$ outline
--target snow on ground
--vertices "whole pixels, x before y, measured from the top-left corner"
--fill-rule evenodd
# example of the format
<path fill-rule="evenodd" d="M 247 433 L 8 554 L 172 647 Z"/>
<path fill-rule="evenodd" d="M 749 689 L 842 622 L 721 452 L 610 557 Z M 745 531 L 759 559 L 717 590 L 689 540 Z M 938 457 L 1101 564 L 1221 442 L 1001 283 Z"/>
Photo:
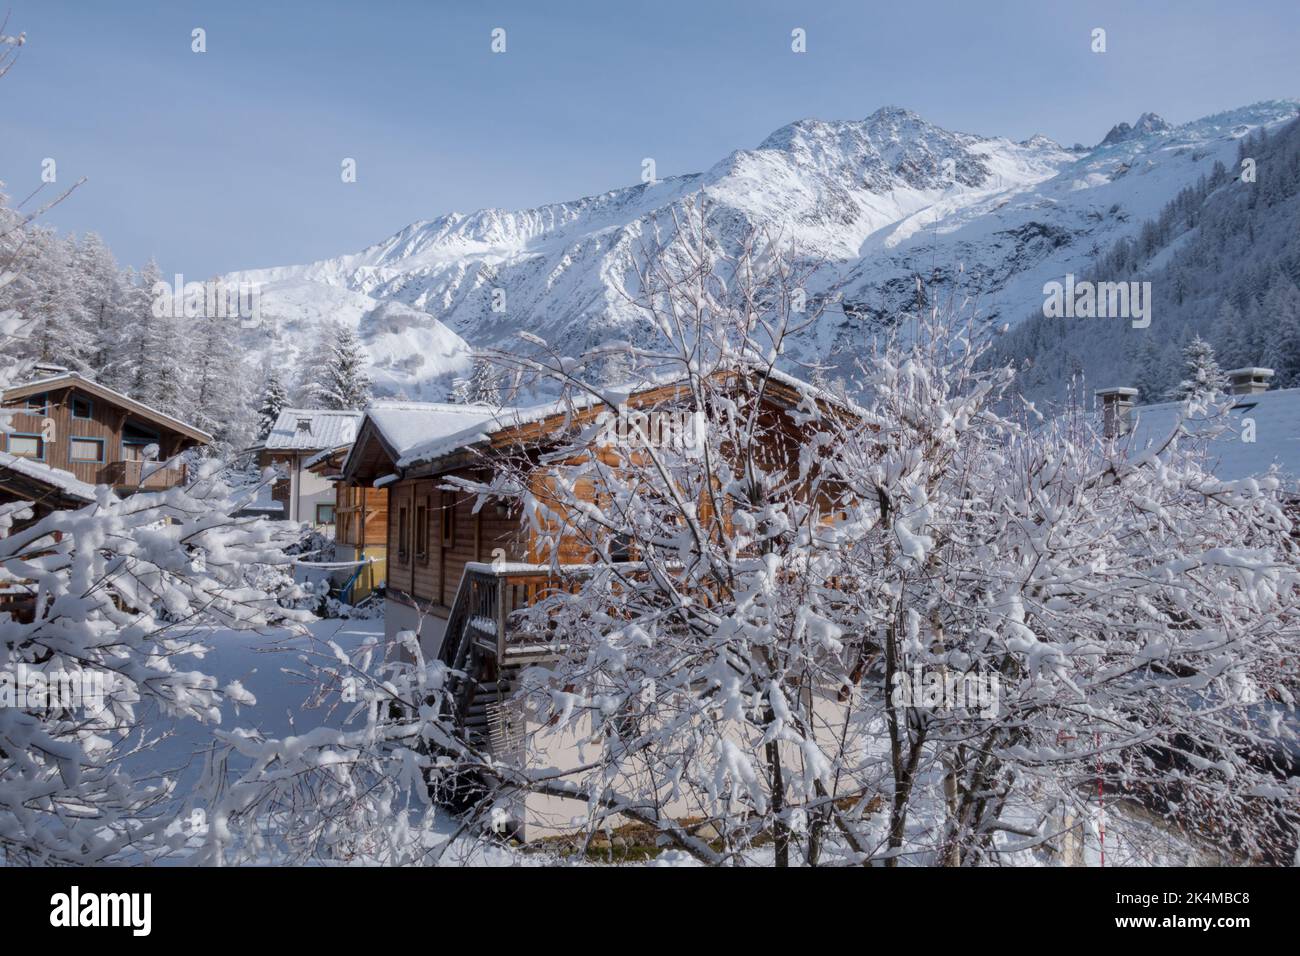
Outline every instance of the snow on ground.
<path fill-rule="evenodd" d="M 319 703 L 305 658 L 318 659 L 313 655 L 328 641 L 336 642 L 344 651 L 353 652 L 369 640 L 384 640 L 384 620 L 380 618 L 364 620 L 319 619 L 299 629 L 279 628 L 254 633 L 212 628 L 200 637 L 211 649 L 201 658 L 177 659 L 176 664 L 214 676 L 220 687 L 239 687 L 257 702 L 238 705 L 229 701 L 223 706 L 221 723 L 215 726 L 191 720 L 175 721 L 160 717 L 156 711 L 142 713 L 142 723 L 150 735 L 166 734 L 128 759 L 126 766 L 140 776 L 166 775 L 176 782 L 174 794 L 161 813 L 172 817 L 183 833 L 205 819 L 205 808 L 193 795 L 204 768 L 204 755 L 213 745 L 212 730 L 258 729 L 267 737 L 297 736 L 320 726 L 341 727 L 348 710 Z M 544 856 L 523 854 L 463 836 L 443 855 L 446 863 L 460 865 L 542 865 L 554 860 Z M 435 831 L 444 839 L 455 833 L 459 820 L 442 813 Z M 183 854 L 159 861 L 173 865 L 185 863 Z"/>
<path fill-rule="evenodd" d="M 272 738 L 298 734 L 319 726 L 337 726 L 343 715 L 327 712 L 313 704 L 314 688 L 305 672 L 302 656 L 326 640 L 334 640 L 347 651 L 354 650 L 369 638 L 383 639 L 383 619 L 371 620 L 317 620 L 298 632 L 278 628 L 262 632 L 244 632 L 213 628 L 199 637 L 212 648 L 202 659 L 190 658 L 176 663 L 215 677 L 220 687 L 239 685 L 256 699 L 255 705 L 225 704 L 219 729 L 256 728 Z M 128 764 L 134 771 L 164 773 L 177 779 L 176 814 L 179 819 L 191 809 L 190 795 L 202 769 L 202 754 L 212 746 L 212 726 L 190 720 L 175 722 L 159 717 L 157 713 L 145 713 L 144 724 L 156 734 L 164 725 L 170 734 Z"/>
<path fill-rule="evenodd" d="M 225 703 L 219 729 L 257 729 L 268 737 L 298 736 L 320 726 L 342 727 L 346 711 L 319 703 L 305 660 L 331 640 L 350 653 L 372 640 L 384 640 L 383 618 L 356 620 L 319 619 L 303 627 L 244 632 L 213 628 L 201 637 L 211 648 L 202 658 L 176 662 L 214 677 L 220 687 L 242 689 L 256 703 Z M 204 754 L 213 746 L 212 726 L 192 721 L 167 721 L 154 712 L 141 714 L 150 735 L 167 734 L 128 759 L 127 766 L 138 775 L 166 775 L 177 782 L 173 797 L 163 811 L 183 830 L 202 818 L 203 806 L 192 797 L 204 765 Z M 1106 865 L 1182 865 L 1199 860 L 1197 852 L 1139 813 L 1117 812 L 1120 807 L 1108 807 L 1106 826 Z M 442 858 L 449 865 L 572 865 L 576 862 L 543 852 L 520 852 L 461 834 Z M 1015 839 L 1005 841 L 1004 863 L 1022 866 L 1055 865 L 1060 859 L 1042 851 L 1015 851 Z M 930 844 L 942 823 L 938 815 L 918 811 L 910 821 L 909 836 Z M 659 866 L 698 865 L 688 854 L 671 849 L 641 865 Z M 1083 855 L 1087 865 L 1098 865 L 1099 847 L 1094 823 L 1084 840 Z M 455 835 L 460 821 L 444 813 L 436 826 L 435 841 Z M 759 846 L 746 855 L 749 865 L 771 865 L 771 848 Z M 901 858 L 903 866 L 930 864 L 929 853 Z M 864 824 L 883 838 L 886 821 L 882 815 Z M 834 837 L 826 851 L 828 860 L 845 856 Z M 1029 825 L 1038 811 L 1027 809 L 1020 823 Z M 184 857 L 168 857 L 163 863 L 184 863 Z M 935 807 L 939 805 L 937 781 L 932 781 L 936 794 Z"/>

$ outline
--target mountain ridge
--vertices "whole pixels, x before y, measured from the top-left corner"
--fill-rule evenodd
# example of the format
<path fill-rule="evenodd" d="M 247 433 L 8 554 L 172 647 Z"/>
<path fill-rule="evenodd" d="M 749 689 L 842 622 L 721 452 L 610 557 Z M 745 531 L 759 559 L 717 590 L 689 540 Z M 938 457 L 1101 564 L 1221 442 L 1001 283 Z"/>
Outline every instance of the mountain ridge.
<path fill-rule="evenodd" d="M 828 315 L 795 346 L 793 358 L 845 367 L 869 345 L 869 335 L 914 303 L 916 277 L 940 285 L 960 281 L 978 298 L 985 317 L 1016 323 L 1040 302 L 1043 281 L 1083 267 L 1090 255 L 1134 229 L 1217 160 L 1227 162 L 1239 137 L 1300 115 L 1300 100 L 1271 100 L 1173 125 L 1147 111 L 1132 125 L 1118 123 L 1099 145 L 1080 151 L 1039 135 L 1021 141 L 946 130 L 901 107 L 882 107 L 861 120 L 800 119 L 776 129 L 752 149 L 736 149 L 704 171 L 621 187 L 574 200 L 515 211 L 491 208 L 418 220 L 358 252 L 300 265 L 241 271 L 225 278 L 263 284 L 263 314 L 302 313 L 301 299 L 340 296 L 342 321 L 361 323 L 358 307 L 398 301 L 415 312 L 405 320 L 444 329 L 467 346 L 436 332 L 451 354 L 427 357 L 422 371 L 399 368 L 400 338 L 388 340 L 376 358 L 384 393 L 440 399 L 468 361 L 468 349 L 502 343 L 527 330 L 570 352 L 610 339 L 636 339 L 646 333 L 641 319 L 617 291 L 633 274 L 641 237 L 689 201 L 708 200 L 717 216 L 715 229 L 724 242 L 755 226 L 777 226 L 785 239 L 828 264 L 818 272 L 819 288 L 843 288 L 845 314 Z M 295 328 L 248 345 L 286 356 L 302 351 L 293 337 L 312 333 L 305 314 Z M 493 310 L 495 289 L 504 290 L 505 310 Z"/>

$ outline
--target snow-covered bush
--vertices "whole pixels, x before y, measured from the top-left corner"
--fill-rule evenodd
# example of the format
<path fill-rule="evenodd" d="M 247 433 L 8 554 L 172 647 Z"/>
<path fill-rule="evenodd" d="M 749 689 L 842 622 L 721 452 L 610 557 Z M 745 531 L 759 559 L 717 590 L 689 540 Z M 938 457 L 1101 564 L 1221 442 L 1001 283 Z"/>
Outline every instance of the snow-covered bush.
<path fill-rule="evenodd" d="M 883 712 L 884 761 L 841 767 L 868 788 L 877 785 L 891 810 L 887 852 L 957 864 L 1000 862 L 1011 852 L 1051 843 L 1064 824 L 1096 816 L 1099 789 L 1111 804 L 1135 803 L 1229 858 L 1286 860 L 1298 819 L 1297 790 L 1275 766 L 1278 754 L 1294 746 L 1300 570 L 1283 486 L 1275 475 L 1227 483 L 1211 476 L 1198 443 L 1181 423 L 1158 447 L 1136 448 L 1104 436 L 1099 422 L 1070 415 L 1045 423 L 1008 420 L 995 412 L 1013 382 L 1007 370 L 978 371 L 983 345 L 970 326 L 938 313 L 923 317 L 862 367 L 870 396 L 863 421 L 837 430 L 830 460 L 854 505 L 834 527 L 838 620 L 865 636 L 856 649 L 854 692 Z M 995 711 L 900 705 L 893 688 L 916 669 L 940 679 L 980 679 L 998 689 Z"/>
<path fill-rule="evenodd" d="M 319 685 L 321 702 L 343 711 L 342 728 L 322 726 L 297 737 L 276 740 L 248 730 L 216 731 L 221 747 L 212 757 L 200 791 L 211 824 L 193 862 L 222 863 L 300 863 L 318 861 L 405 865 L 435 862 L 448 847 L 435 828 L 436 766 L 454 759 L 437 754 L 458 753 L 458 743 L 447 732 L 445 719 L 447 670 L 439 661 L 425 662 L 414 634 L 405 630 L 391 647 L 370 641 L 351 654 L 330 640 L 304 659 Z"/>
<path fill-rule="evenodd" d="M 99 489 L 97 502 L 75 511 L 57 511 L 16 532 L 11 521 L 0 521 L 0 589 L 20 598 L 0 620 L 0 686 L 29 691 L 0 708 L 0 860 L 6 863 L 100 863 L 167 849 L 177 841 L 163 832 L 172 821 L 162 811 L 172 785 L 166 778 L 137 781 L 122 767 L 126 756 L 148 746 L 162 728 L 141 725 L 146 711 L 170 718 L 216 722 L 227 693 L 242 694 L 193 668 L 204 649 L 194 625 L 213 624 L 229 628 L 258 628 L 291 615 L 306 621 L 310 615 L 282 610 L 272 594 L 246 584 L 246 566 L 283 564 L 288 527 L 263 520 L 229 518 L 242 503 L 222 481 L 216 463 L 210 463 L 188 487 L 119 499 L 107 486 Z M 31 696 L 30 689 L 70 678 L 83 692 L 69 698 Z"/>

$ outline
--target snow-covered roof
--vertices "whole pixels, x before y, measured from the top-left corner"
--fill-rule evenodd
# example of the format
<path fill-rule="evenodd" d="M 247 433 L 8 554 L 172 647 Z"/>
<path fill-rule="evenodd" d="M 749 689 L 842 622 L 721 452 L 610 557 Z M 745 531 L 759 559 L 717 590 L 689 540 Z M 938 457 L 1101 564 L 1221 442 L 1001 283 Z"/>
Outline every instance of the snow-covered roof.
<path fill-rule="evenodd" d="M 6 402 L 62 388 L 77 388 L 114 403 L 142 417 L 170 428 L 206 445 L 212 441 L 212 436 L 208 433 L 146 404 L 74 372 L 68 372 L 12 386 L 4 391 L 3 398 Z"/>
<path fill-rule="evenodd" d="M 461 432 L 496 416 L 496 412 L 487 406 L 458 404 L 411 402 L 393 400 L 376 400 L 367 407 L 366 413 L 383 440 L 399 457 L 403 457 L 414 447 Z"/>
<path fill-rule="evenodd" d="M 508 429 L 535 423 L 570 412 L 579 412 L 602 401 L 592 395 L 581 395 L 562 400 L 522 407 L 505 407 L 458 431 L 438 436 L 426 435 L 423 440 L 406 448 L 395 465 L 400 469 L 429 462 L 463 448 L 467 448 L 489 440 L 495 435 Z M 797 392 L 803 397 L 823 402 L 859 414 L 860 408 L 828 391 L 784 372 L 763 368 L 772 380 Z M 670 387 L 685 381 L 679 376 L 665 376 L 635 385 L 614 386 L 603 389 L 609 402 L 618 404 L 632 394 L 656 388 Z"/>
<path fill-rule="evenodd" d="M 558 401 L 523 407 L 505 407 L 457 431 L 429 437 L 408 447 L 396 463 L 399 469 L 431 461 L 457 450 L 476 445 L 507 429 L 542 421 L 570 410 L 580 410 L 595 404 L 595 399 L 587 395 L 567 401 Z"/>
<path fill-rule="evenodd" d="M 275 423 L 262 444 L 263 449 L 270 451 L 317 451 L 323 449 L 333 449 L 349 444 L 354 441 L 362 415 L 360 411 L 345 410 L 303 409 L 285 408 L 280 413 Z M 304 422 L 307 427 L 300 427 Z"/>
<path fill-rule="evenodd" d="M 339 452 L 347 449 L 352 446 L 346 444 L 335 447 L 326 448 L 307 459 L 303 462 L 303 468 L 310 469 L 316 465 L 326 460 L 331 456 Z"/>
<path fill-rule="evenodd" d="M 82 481 L 70 472 L 52 467 L 37 461 L 5 452 L 0 452 L 0 474 L 6 470 L 49 486 L 55 489 L 66 496 L 90 503 L 96 500 L 95 486 Z"/>
<path fill-rule="evenodd" d="M 1293 483 L 1300 475 L 1300 388 L 1289 388 L 1233 397 L 1234 403 L 1223 418 L 1207 418 L 1206 414 L 1192 415 L 1186 426 L 1195 433 L 1207 432 L 1220 425 L 1226 426 L 1222 433 L 1206 441 L 1207 467 L 1221 480 L 1235 480 L 1265 473 L 1275 462 Z M 1130 454 L 1138 454 L 1150 446 L 1162 442 L 1172 431 L 1184 405 L 1179 401 L 1136 407 L 1131 411 L 1135 423 L 1130 436 Z M 1245 420 L 1253 420 L 1253 436 Z"/>

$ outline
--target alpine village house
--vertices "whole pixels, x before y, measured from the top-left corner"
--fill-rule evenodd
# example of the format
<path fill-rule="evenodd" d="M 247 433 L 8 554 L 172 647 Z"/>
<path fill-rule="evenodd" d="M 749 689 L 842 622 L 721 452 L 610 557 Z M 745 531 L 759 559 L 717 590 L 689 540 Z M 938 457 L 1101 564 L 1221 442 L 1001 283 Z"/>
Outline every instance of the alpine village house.
<path fill-rule="evenodd" d="M 326 477 L 309 469 L 308 464 L 324 453 L 346 450 L 354 440 L 361 415 L 358 411 L 286 408 L 281 410 L 266 437 L 251 448 L 259 467 L 275 466 L 282 474 L 271 485 L 271 504 L 278 506 L 267 510 L 268 516 L 309 524 L 327 531 L 335 524 L 335 489 Z"/>
<path fill-rule="evenodd" d="M 0 399 L 6 411 L 6 433 L 0 434 L 0 502 L 30 501 L 37 519 L 53 510 L 78 507 L 95 500 L 95 485 L 109 485 L 121 496 L 140 491 L 161 491 L 187 482 L 187 464 L 175 460 L 183 451 L 212 442 L 208 433 L 73 372 L 38 366 L 41 378 L 6 389 Z"/>
<path fill-rule="evenodd" d="M 496 459 L 524 455 L 530 463 L 530 490 L 538 501 L 551 498 L 546 453 L 595 419 L 604 408 L 581 402 L 493 410 L 485 406 L 376 402 L 368 408 L 353 446 L 333 467 L 340 503 L 358 515 L 368 512 L 359 495 L 373 489 L 385 492 L 388 500 L 367 513 L 383 516 L 387 577 L 384 593 L 385 629 L 390 640 L 404 630 L 416 633 L 426 659 L 439 659 L 466 677 L 455 685 L 456 717 L 470 739 L 493 752 L 516 748 L 523 735 L 537 729 L 508 704 L 521 668 L 554 660 L 554 649 L 526 629 L 517 613 L 566 584 L 562 577 L 582 573 L 592 556 L 560 528 L 522 521 L 518 504 L 448 487 L 449 478 L 487 484 Z M 525 841 L 570 831 L 576 807 L 571 800 L 530 794 L 511 811 L 511 828 Z M 763 399 L 774 422 L 793 423 L 786 413 L 809 401 L 839 404 L 831 395 L 783 374 L 767 381 Z M 670 382 L 639 389 L 626 398 L 629 408 L 667 408 L 680 400 L 681 390 Z M 576 761 L 576 742 L 566 739 L 552 741 L 538 758 L 555 767 Z M 544 562 L 542 535 L 559 538 L 561 575 Z M 342 525 L 353 549 L 358 539 L 355 525 Z M 841 706 L 831 694 L 827 705 Z"/>

